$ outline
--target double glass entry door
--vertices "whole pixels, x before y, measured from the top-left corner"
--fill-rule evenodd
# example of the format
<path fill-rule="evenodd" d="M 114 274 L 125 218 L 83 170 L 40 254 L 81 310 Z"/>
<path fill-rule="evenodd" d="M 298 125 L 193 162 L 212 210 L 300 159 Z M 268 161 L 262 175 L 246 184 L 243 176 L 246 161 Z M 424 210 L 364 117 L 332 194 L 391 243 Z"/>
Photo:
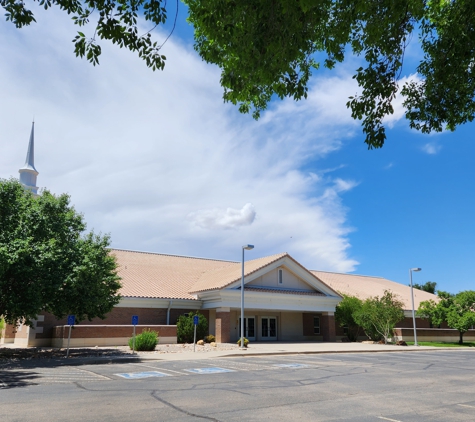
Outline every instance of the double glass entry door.
<path fill-rule="evenodd" d="M 277 319 L 274 317 L 260 317 L 261 321 L 261 331 L 259 339 L 264 340 L 277 340 Z M 254 317 L 244 317 L 244 336 L 251 341 L 256 341 L 256 326 Z M 239 339 L 241 335 L 241 318 L 239 318 L 238 335 Z"/>
<path fill-rule="evenodd" d="M 262 339 L 265 340 L 277 340 L 277 321 L 275 317 L 262 317 L 261 320 L 261 331 Z"/>
<path fill-rule="evenodd" d="M 255 341 L 256 339 L 255 326 L 255 318 L 253 317 L 245 317 L 244 320 L 244 337 L 251 341 Z M 239 339 L 241 336 L 241 318 L 239 318 L 238 337 Z"/>

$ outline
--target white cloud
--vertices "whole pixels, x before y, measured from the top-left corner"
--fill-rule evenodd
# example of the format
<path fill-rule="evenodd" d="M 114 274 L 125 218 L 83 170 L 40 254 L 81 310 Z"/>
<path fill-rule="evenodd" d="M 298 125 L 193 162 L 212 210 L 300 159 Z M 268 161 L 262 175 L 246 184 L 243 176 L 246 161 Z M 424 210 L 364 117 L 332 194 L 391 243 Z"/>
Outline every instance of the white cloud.
<path fill-rule="evenodd" d="M 200 210 L 189 214 L 188 219 L 198 226 L 205 229 L 232 229 L 252 224 L 256 216 L 256 212 L 253 205 L 247 202 L 241 209 L 227 208 L 225 210 L 216 208 L 207 210 Z"/>
<path fill-rule="evenodd" d="M 202 62 L 189 46 L 183 46 L 171 37 L 165 48 L 168 61 L 164 72 L 151 72 L 134 54 L 104 44 L 101 65 L 97 67 L 75 57 L 71 40 L 75 30 L 62 15 L 51 9 L 38 19 L 38 24 L 20 31 L 7 23 L 0 27 L 0 36 L 10 42 L 0 44 L 0 88 L 3 100 L 0 106 L 0 177 L 16 176 L 24 161 L 32 116 L 36 122 L 36 166 L 39 172 L 38 183 L 56 193 L 69 192 L 77 209 L 84 213 L 89 227 L 102 232 L 111 232 L 113 247 L 239 260 L 241 244 L 251 243 L 257 245 L 248 258 L 286 251 L 304 265 L 314 269 L 352 271 L 358 263 L 349 256 L 349 228 L 340 194 L 356 186 L 355 182 L 325 175 L 325 158 L 360 126 L 352 120 L 345 104 L 348 93 L 355 89 L 350 76 L 320 80 L 311 87 L 308 100 L 295 103 L 290 100 L 277 103 L 257 123 L 249 116 L 240 115 L 234 106 L 223 104 L 218 69 Z M 321 169 L 303 170 L 310 161 L 321 163 Z"/>
<path fill-rule="evenodd" d="M 442 146 L 435 143 L 425 143 L 421 148 L 422 151 L 430 155 L 435 155 L 439 153 L 442 148 Z"/>

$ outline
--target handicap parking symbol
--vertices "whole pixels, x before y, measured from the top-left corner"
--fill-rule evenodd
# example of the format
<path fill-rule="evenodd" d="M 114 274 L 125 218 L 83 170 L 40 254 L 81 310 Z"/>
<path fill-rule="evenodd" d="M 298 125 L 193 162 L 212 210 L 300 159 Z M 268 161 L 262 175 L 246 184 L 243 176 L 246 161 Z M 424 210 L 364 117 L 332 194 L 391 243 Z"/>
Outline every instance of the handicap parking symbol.
<path fill-rule="evenodd" d="M 163 373 L 156 371 L 147 371 L 149 372 L 128 373 L 124 373 L 114 374 L 116 375 L 126 379 L 140 379 L 154 377 L 158 377 L 171 376 L 168 374 Z"/>
<path fill-rule="evenodd" d="M 205 368 L 202 368 L 186 369 L 186 371 L 198 374 L 213 374 L 217 373 L 236 372 L 233 370 L 216 367 L 209 367 Z"/>
<path fill-rule="evenodd" d="M 288 364 L 275 364 L 272 366 L 283 368 L 304 368 L 308 367 L 308 365 L 296 363 L 292 363 Z"/>

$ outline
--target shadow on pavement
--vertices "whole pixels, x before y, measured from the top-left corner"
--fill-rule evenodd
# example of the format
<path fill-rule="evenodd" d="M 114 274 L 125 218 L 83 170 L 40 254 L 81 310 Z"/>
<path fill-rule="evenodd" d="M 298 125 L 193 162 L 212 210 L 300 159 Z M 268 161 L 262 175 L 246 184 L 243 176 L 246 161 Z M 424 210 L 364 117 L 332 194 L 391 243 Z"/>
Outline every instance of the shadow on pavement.
<path fill-rule="evenodd" d="M 39 385 L 33 381 L 41 376 L 37 373 L 32 371 L 6 371 L 0 370 L 0 389 L 6 389 L 20 387 L 25 387 L 35 385 Z"/>

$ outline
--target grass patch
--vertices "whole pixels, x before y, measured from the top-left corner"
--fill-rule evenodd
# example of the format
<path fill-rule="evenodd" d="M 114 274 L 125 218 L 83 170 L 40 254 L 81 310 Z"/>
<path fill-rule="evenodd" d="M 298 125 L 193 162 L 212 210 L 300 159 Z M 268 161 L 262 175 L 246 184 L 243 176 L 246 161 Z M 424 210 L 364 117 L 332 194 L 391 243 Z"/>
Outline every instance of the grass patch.
<path fill-rule="evenodd" d="M 422 346 L 443 347 L 475 347 L 475 342 L 465 342 L 461 345 L 457 342 L 418 342 L 418 345 Z M 414 345 L 414 342 L 407 342 L 408 345 Z"/>

